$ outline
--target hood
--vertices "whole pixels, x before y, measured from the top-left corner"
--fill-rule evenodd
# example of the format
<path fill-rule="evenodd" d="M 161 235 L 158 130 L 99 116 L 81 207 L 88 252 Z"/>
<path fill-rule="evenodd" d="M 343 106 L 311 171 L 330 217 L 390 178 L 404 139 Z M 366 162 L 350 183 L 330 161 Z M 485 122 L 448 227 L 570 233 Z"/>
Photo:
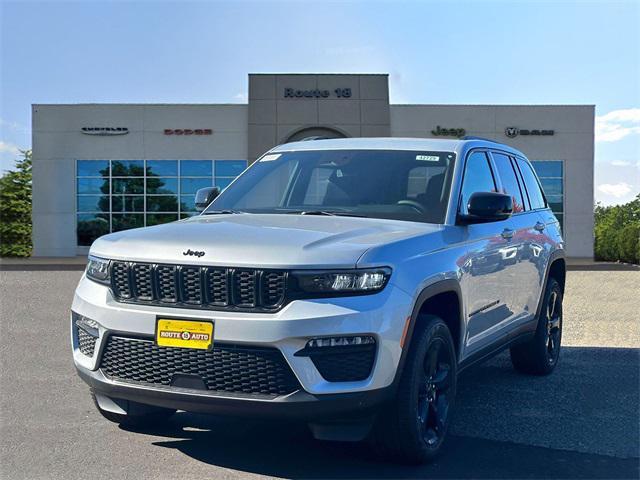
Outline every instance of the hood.
<path fill-rule="evenodd" d="M 439 230 L 442 226 L 422 223 L 364 218 L 327 216 L 312 216 L 269 214 L 233 214 L 223 215 L 198 216 L 182 221 L 110 234 L 97 239 L 91 248 L 91 254 L 106 258 L 137 261 L 205 265 L 274 268 L 296 268 L 313 267 L 331 268 L 355 266 L 358 260 L 369 248 Z M 200 256 L 184 254 L 190 250 Z"/>

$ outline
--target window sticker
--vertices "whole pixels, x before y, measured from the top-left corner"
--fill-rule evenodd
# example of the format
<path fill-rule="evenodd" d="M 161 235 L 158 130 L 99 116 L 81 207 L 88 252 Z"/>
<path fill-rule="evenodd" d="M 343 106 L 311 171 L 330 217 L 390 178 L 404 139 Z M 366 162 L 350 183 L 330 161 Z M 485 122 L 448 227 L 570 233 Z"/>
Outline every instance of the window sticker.
<path fill-rule="evenodd" d="M 281 155 L 282 154 L 270 154 L 263 156 L 260 160 L 261 162 L 266 161 L 274 161 L 278 159 Z"/>
<path fill-rule="evenodd" d="M 437 162 L 441 159 L 440 158 L 439 156 L 427 155 L 417 155 L 415 160 L 422 161 Z"/>

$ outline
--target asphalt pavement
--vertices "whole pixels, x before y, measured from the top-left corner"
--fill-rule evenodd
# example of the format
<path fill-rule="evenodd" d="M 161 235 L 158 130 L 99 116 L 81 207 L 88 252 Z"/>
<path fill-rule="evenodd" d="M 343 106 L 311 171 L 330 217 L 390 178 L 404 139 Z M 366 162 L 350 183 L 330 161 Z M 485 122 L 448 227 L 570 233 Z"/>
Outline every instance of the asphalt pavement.
<path fill-rule="evenodd" d="M 0 271 L 0 477 L 4 479 L 75 478 L 197 479 L 278 477 L 293 478 L 639 478 L 640 426 L 640 315 L 640 271 L 569 271 L 565 307 L 564 346 L 557 369 L 549 378 L 520 375 L 512 369 L 506 353 L 461 375 L 454 423 L 444 453 L 435 464 L 417 467 L 398 466 L 374 457 L 363 445 L 314 442 L 303 425 L 260 422 L 178 413 L 165 428 L 141 431 L 123 429 L 103 419 L 94 409 L 85 386 L 75 374 L 69 348 L 68 311 L 80 271 Z"/>

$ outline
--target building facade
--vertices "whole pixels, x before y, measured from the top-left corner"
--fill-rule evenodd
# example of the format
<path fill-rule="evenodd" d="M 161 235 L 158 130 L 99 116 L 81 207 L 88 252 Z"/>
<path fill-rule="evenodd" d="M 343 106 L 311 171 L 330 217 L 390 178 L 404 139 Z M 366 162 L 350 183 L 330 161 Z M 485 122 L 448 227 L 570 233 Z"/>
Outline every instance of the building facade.
<path fill-rule="evenodd" d="M 474 135 L 509 144 L 526 154 L 536 169 L 552 208 L 562 223 L 569 257 L 593 257 L 594 106 L 464 105 L 389 105 L 388 75 L 254 74 L 249 75 L 249 104 L 108 104 L 32 105 L 33 156 L 33 228 L 34 256 L 72 256 L 85 254 L 94 239 L 105 233 L 177 220 L 195 214 L 193 199 L 196 189 L 213 185 L 224 188 L 249 165 L 272 146 L 313 136 L 332 137 L 386 137 L 451 138 Z"/>

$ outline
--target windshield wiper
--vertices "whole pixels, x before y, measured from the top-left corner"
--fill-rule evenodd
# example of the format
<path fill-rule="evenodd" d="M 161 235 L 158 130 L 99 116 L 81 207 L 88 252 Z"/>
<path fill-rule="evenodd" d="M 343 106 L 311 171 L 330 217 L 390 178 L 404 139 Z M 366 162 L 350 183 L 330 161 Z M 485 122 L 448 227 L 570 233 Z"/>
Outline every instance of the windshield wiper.
<path fill-rule="evenodd" d="M 214 210 L 202 212 L 202 215 L 207 215 L 226 214 L 242 214 L 249 213 L 243 211 L 228 209 L 224 209 L 220 210 Z"/>
<path fill-rule="evenodd" d="M 289 211 L 285 213 L 290 214 L 306 215 L 329 216 L 344 216 L 359 217 L 363 217 L 365 216 L 347 212 L 337 211 L 315 210 L 309 210 L 307 211 Z"/>

